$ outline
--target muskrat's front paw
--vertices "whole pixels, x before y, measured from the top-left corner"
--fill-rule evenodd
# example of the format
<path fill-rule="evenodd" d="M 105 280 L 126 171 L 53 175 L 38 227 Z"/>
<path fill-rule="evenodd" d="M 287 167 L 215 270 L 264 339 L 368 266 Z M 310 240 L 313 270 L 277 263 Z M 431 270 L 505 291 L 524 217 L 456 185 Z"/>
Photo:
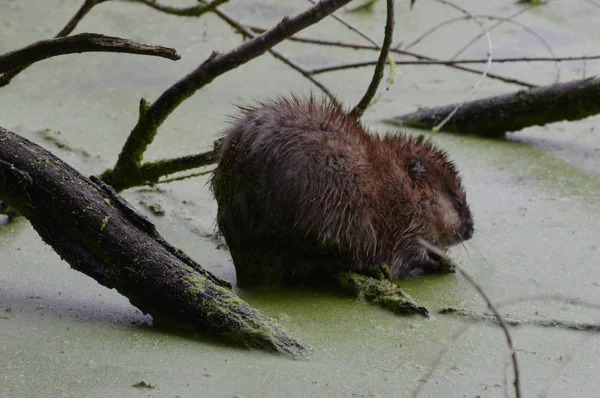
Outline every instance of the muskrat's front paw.
<path fill-rule="evenodd" d="M 417 266 L 412 269 L 409 274 L 411 276 L 421 276 L 427 273 L 455 273 L 456 271 L 454 266 L 452 262 L 445 258 L 439 256 L 434 253 L 428 253 L 426 260 Z"/>
<path fill-rule="evenodd" d="M 438 261 L 439 265 L 438 266 L 438 272 L 443 273 L 455 273 L 456 271 L 455 267 L 453 262 L 446 258 L 440 258 Z"/>

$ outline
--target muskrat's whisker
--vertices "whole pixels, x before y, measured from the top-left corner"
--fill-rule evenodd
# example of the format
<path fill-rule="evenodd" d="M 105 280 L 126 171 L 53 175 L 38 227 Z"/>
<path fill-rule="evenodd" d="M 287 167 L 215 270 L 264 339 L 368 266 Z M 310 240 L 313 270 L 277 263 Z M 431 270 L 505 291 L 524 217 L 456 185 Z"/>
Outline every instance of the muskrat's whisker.
<path fill-rule="evenodd" d="M 496 241 L 498 240 L 491 235 L 485 232 L 481 229 L 475 228 L 474 231 L 479 235 L 483 234 L 485 237 L 490 239 L 494 242 L 498 242 Z"/>
<path fill-rule="evenodd" d="M 490 264 L 488 261 L 486 257 L 474 241 L 469 241 L 471 242 L 468 242 L 472 247 L 479 255 L 482 261 L 488 266 L 490 266 Z"/>
<path fill-rule="evenodd" d="M 464 249 L 468 256 L 469 255 L 470 257 L 470 253 L 464 241 L 461 240 L 461 245 Z M 462 237 L 461 238 L 462 240 Z"/>

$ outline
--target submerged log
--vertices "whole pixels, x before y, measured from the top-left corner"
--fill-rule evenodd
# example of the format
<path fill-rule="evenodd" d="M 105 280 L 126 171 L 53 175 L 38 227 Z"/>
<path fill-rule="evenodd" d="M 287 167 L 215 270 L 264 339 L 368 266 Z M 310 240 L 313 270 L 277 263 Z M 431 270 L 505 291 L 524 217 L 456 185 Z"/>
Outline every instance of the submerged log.
<path fill-rule="evenodd" d="M 581 80 L 519 91 L 515 93 L 481 99 L 464 103 L 452 117 L 440 130 L 448 132 L 471 134 L 489 138 L 500 138 L 507 132 L 517 131 L 530 126 L 541 125 L 564 120 L 578 120 L 600 113 L 600 78 L 594 77 Z M 426 108 L 387 120 L 390 124 L 426 129 L 432 129 L 440 123 L 459 104 L 432 108 Z"/>
<path fill-rule="evenodd" d="M 46 150 L 14 133 L 0 127 L 0 199 L 16 209 L 29 220 L 42 239 L 75 269 L 91 277 L 106 287 L 113 288 L 128 298 L 132 304 L 158 321 L 190 326 L 199 331 L 225 335 L 250 347 L 298 356 L 309 352 L 308 346 L 288 333 L 280 326 L 236 296 L 227 282 L 214 276 L 178 249 L 174 248 L 159 235 L 152 223 L 123 200 L 114 190 L 97 178 L 87 178 Z"/>

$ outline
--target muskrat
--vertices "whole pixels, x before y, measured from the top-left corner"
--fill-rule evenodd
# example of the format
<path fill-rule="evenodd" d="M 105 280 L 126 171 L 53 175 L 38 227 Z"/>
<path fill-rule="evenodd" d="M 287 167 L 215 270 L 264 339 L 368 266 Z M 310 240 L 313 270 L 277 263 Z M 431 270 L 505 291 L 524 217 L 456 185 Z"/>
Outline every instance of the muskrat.
<path fill-rule="evenodd" d="M 470 239 L 473 233 L 473 221 L 461 180 L 453 163 L 429 141 L 398 134 L 370 135 L 357 118 L 329 101 L 292 97 L 250 107 L 239 107 L 242 114 L 233 121 L 222 142 L 219 162 L 211 180 L 211 186 L 218 204 L 217 224 L 230 250 L 240 286 L 259 286 L 285 284 L 303 284 L 329 277 L 339 271 L 348 270 L 368 275 L 398 279 L 414 273 L 439 272 L 444 268 L 441 259 L 416 242 L 419 237 L 442 248 Z"/>

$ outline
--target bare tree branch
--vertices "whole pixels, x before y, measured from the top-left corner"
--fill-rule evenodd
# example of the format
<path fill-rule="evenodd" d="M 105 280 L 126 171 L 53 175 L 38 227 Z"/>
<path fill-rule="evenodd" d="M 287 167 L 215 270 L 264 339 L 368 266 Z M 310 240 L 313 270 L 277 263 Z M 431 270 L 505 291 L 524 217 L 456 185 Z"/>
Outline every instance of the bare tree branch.
<path fill-rule="evenodd" d="M 219 76 L 255 58 L 290 36 L 330 15 L 335 10 L 350 2 L 352 0 L 323 0 L 308 10 L 292 18 L 284 18 L 280 23 L 270 30 L 242 44 L 228 53 L 222 54 L 215 52 L 202 64 L 196 69 L 169 88 L 150 106 L 141 106 L 139 120 L 129 136 L 122 150 L 114 169 L 101 174 L 103 179 L 118 190 L 122 187 L 126 186 L 140 164 L 146 149 L 153 140 L 159 127 L 176 107 L 203 87 Z"/>
<path fill-rule="evenodd" d="M 160 46 L 141 43 L 115 37 L 101 35 L 99 34 L 83 33 L 78 35 L 39 41 L 21 49 L 0 55 L 0 73 L 12 72 L 18 69 L 20 70 L 34 63 L 51 57 L 68 54 L 87 52 L 115 52 L 155 56 L 175 60 L 180 59 L 180 55 L 174 49 Z"/>
<path fill-rule="evenodd" d="M 177 7 L 165 5 L 160 3 L 155 0 L 124 0 L 122 1 L 137 2 L 145 4 L 156 10 L 173 15 L 193 17 L 199 17 L 208 12 L 212 12 L 220 5 L 230 1 L 228 0 L 215 0 L 209 3 L 207 3 L 201 0 L 198 0 L 201 4 L 189 7 Z"/>
<path fill-rule="evenodd" d="M 75 269 L 91 277 L 104 286 L 115 289 L 143 312 L 151 314 L 156 321 L 189 326 L 198 331 L 220 334 L 254 348 L 301 357 L 309 351 L 308 346 L 290 334 L 277 324 L 236 296 L 228 282 L 214 276 L 180 250 L 173 247 L 160 235 L 153 224 L 121 198 L 114 190 L 95 177 L 88 179 L 44 149 L 14 133 L 0 127 L 0 198 L 25 216 L 44 241 Z"/>

